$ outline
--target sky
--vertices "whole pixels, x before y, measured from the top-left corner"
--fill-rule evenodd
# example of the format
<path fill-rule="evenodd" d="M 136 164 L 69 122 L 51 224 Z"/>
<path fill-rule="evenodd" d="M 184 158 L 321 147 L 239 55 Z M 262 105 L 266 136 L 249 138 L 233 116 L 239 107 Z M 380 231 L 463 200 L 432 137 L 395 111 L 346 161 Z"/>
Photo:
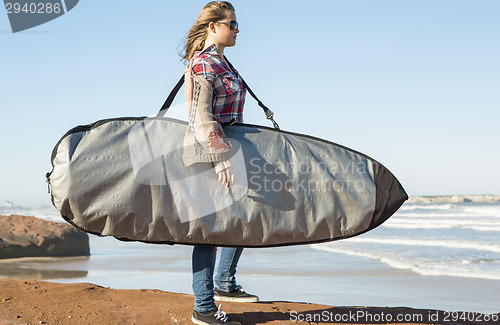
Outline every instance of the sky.
<path fill-rule="evenodd" d="M 258 96 L 275 114 L 275 118 L 283 130 L 316 136 L 363 152 L 386 166 L 399 179 L 409 195 L 500 194 L 500 59 L 500 0 L 411 0 L 249 1 L 232 1 L 240 27 L 236 47 L 226 49 L 225 54 Z M 81 0 L 73 10 L 52 21 L 25 31 L 12 33 L 6 12 L 0 13 L 0 205 L 7 200 L 19 204 L 51 204 L 44 175 L 51 170 L 51 153 L 58 140 L 71 128 L 106 118 L 154 115 L 182 74 L 184 67 L 179 54 L 184 36 L 207 1 L 165 1 Z M 248 95 L 243 119 L 247 123 L 272 126 L 254 100 Z M 187 120 L 181 91 L 166 116 Z"/>

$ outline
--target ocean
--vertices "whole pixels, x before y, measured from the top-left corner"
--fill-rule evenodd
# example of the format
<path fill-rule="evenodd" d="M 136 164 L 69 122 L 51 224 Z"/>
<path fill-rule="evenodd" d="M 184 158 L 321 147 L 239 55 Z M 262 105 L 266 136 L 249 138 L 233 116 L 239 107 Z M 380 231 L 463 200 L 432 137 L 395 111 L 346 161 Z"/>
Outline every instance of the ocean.
<path fill-rule="evenodd" d="M 313 245 L 245 249 L 238 267 L 238 279 L 247 291 L 260 294 L 261 300 L 303 301 L 328 305 L 359 306 L 402 306 L 448 310 L 464 310 L 490 313 L 500 311 L 500 202 L 484 203 L 406 203 L 386 222 L 372 231 L 350 239 Z M 0 276 L 14 278 L 47 280 L 55 282 L 89 282 L 108 287 L 127 289 L 151 288 L 191 294 L 191 246 L 156 245 L 132 242 L 122 242 L 113 238 L 90 235 L 91 257 L 0 260 Z M 32 215 L 51 221 L 64 222 L 53 206 L 13 206 L 0 207 L 0 215 L 18 214 Z"/>
<path fill-rule="evenodd" d="M 398 212 L 385 223 L 378 228 L 361 236 L 338 242 L 327 243 L 313 246 L 314 248 L 349 255 L 364 257 L 377 260 L 397 269 L 406 269 L 422 275 L 438 275 L 500 280 L 500 202 L 493 203 L 451 203 L 429 204 L 408 203 L 402 206 Z"/>

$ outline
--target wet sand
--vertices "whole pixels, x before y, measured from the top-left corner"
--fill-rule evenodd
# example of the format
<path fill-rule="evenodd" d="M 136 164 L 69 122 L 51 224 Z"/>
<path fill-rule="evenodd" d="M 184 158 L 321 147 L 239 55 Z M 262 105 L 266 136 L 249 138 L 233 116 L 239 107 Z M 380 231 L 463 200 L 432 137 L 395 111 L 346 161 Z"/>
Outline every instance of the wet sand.
<path fill-rule="evenodd" d="M 500 281 L 481 279 L 440 276 L 422 276 L 407 270 L 394 269 L 378 261 L 317 250 L 306 246 L 266 249 L 246 249 L 238 267 L 238 282 L 249 292 L 257 294 L 264 300 L 271 301 L 285 300 L 330 305 L 353 306 L 363 305 L 382 306 L 405 306 L 424 309 L 438 309 L 448 311 L 464 310 L 488 313 L 499 312 L 498 295 L 500 291 Z M 44 258 L 0 260 L 0 276 L 25 280 L 47 280 L 60 283 L 71 283 L 86 282 L 117 289 L 156 289 L 165 291 L 192 294 L 191 281 L 191 247 L 150 245 L 135 243 L 121 243 L 111 238 L 95 238 L 91 257 L 55 258 Z"/>

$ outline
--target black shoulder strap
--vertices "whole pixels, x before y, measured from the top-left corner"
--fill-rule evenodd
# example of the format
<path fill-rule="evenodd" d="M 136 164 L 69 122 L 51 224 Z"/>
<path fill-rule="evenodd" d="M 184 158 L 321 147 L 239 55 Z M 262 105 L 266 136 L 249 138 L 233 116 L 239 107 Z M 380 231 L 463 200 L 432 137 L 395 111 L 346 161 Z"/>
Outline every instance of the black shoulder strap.
<path fill-rule="evenodd" d="M 163 117 L 171 105 L 174 99 L 181 87 L 184 81 L 184 74 L 175 86 L 170 93 L 157 115 L 157 117 Z M 274 113 L 261 102 L 249 87 L 247 83 L 241 78 L 245 87 L 253 98 L 257 101 L 258 105 L 263 109 L 267 119 L 269 119 L 273 124 L 275 129 L 279 129 L 279 125 L 275 122 L 274 117 Z M 233 70 L 235 69 L 230 62 L 226 58 L 226 61 Z"/>
<path fill-rule="evenodd" d="M 265 114 L 267 119 L 268 119 L 273 123 L 274 127 L 274 128 L 279 130 L 279 126 L 278 125 L 274 120 L 274 113 L 261 102 L 253 92 L 245 81 L 240 74 L 240 78 L 241 78 L 245 88 L 246 88 L 252 97 L 256 100 L 258 104 L 263 110 Z M 233 71 L 236 71 L 232 65 L 226 57 L 224 55 L 224 57 L 232 70 L 233 68 Z"/>
<path fill-rule="evenodd" d="M 174 99 L 181 87 L 184 82 L 184 75 L 182 75 L 182 76 L 170 93 L 161 108 L 156 117 L 163 117 L 171 105 Z"/>

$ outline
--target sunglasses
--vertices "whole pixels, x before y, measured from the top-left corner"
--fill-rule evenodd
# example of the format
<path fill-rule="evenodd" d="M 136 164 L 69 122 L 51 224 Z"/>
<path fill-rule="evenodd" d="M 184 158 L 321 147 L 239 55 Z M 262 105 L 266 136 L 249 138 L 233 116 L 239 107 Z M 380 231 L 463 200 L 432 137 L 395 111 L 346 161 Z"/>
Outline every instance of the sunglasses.
<path fill-rule="evenodd" d="M 223 24 L 229 27 L 230 30 L 233 30 L 238 29 L 238 22 L 236 21 L 230 21 L 229 23 L 227 22 L 216 22 L 222 24 Z"/>

